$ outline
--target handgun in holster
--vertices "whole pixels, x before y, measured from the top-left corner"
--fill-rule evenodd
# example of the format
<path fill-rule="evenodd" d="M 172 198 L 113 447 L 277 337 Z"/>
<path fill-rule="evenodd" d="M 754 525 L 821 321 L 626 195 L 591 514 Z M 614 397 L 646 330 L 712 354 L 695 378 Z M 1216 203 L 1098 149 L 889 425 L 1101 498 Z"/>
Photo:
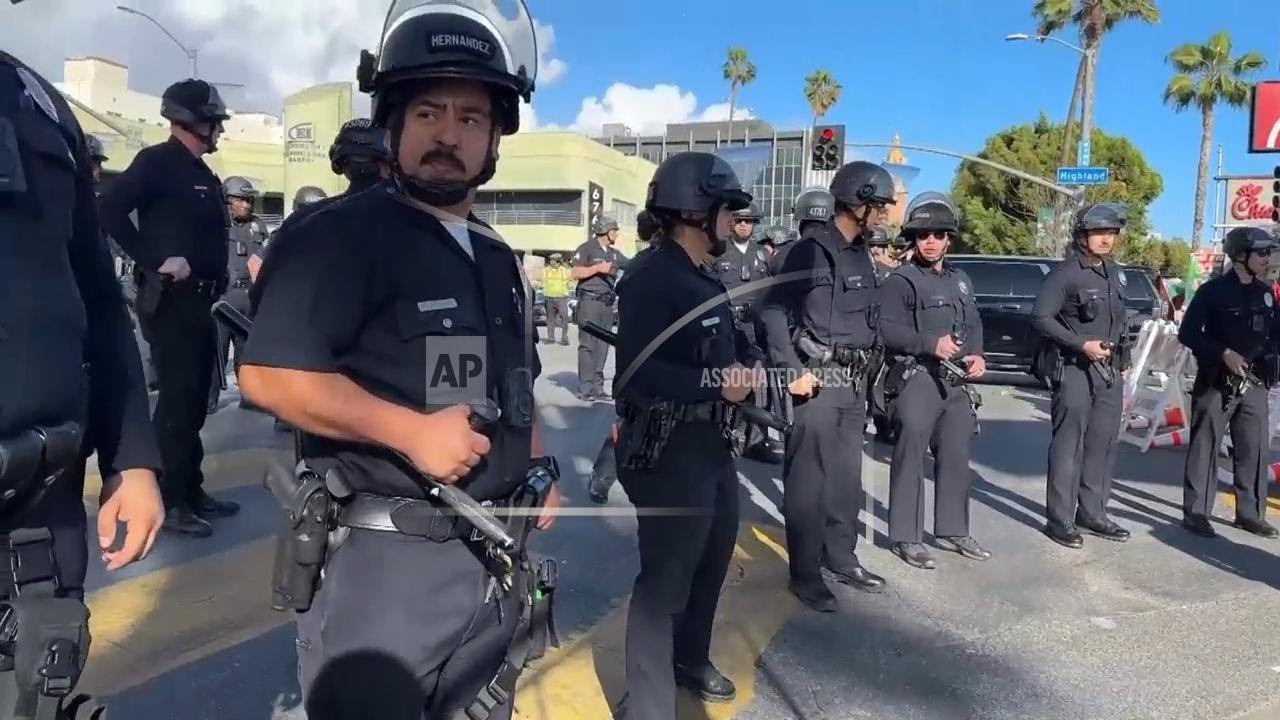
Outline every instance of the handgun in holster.
<path fill-rule="evenodd" d="M 1250 368 L 1246 368 L 1244 373 L 1239 374 L 1232 372 L 1223 365 L 1220 372 L 1220 384 L 1222 400 L 1222 409 L 1225 411 L 1243 396 L 1249 387 L 1267 388 L 1267 386 Z"/>
<path fill-rule="evenodd" d="M 166 283 L 166 276 L 135 264 L 133 277 L 136 289 L 135 312 L 141 317 L 148 317 L 154 314 L 162 298 Z"/>
<path fill-rule="evenodd" d="M 305 612 L 309 609 L 319 586 L 321 571 L 328 555 L 329 533 L 336 528 L 337 506 L 324 478 L 304 462 L 299 462 L 296 469 L 291 471 L 279 463 L 268 463 L 265 481 L 267 488 L 285 510 L 278 530 L 272 584 L 272 606 L 273 610 Z M 335 471 L 331 471 L 334 481 L 339 481 Z"/>
<path fill-rule="evenodd" d="M 617 448 L 617 463 L 620 468 L 636 470 L 652 470 L 656 465 L 675 427 L 674 402 L 662 400 L 649 400 L 642 402 L 631 400 L 622 400 L 619 404 L 620 425 Z"/>

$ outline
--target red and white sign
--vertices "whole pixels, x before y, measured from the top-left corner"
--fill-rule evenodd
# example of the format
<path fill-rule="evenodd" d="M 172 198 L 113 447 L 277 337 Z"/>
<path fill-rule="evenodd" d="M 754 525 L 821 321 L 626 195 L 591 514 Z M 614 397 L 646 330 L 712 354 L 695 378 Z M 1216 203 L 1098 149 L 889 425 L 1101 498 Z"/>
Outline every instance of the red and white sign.
<path fill-rule="evenodd" d="M 1277 181 L 1273 178 L 1247 178 L 1227 180 L 1227 215 L 1226 222 L 1231 225 L 1249 225 L 1268 226 L 1272 224 L 1272 198 L 1274 194 L 1272 185 Z"/>
<path fill-rule="evenodd" d="M 1254 88 L 1250 127 L 1250 153 L 1280 153 L 1280 81 L 1259 82 Z"/>

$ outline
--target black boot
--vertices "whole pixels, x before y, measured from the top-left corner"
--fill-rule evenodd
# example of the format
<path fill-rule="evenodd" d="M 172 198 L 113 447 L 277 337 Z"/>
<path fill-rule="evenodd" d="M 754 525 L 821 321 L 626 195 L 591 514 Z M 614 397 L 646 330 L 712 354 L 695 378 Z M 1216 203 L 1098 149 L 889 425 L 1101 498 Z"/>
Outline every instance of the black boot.
<path fill-rule="evenodd" d="M 1193 514 L 1184 516 L 1183 523 L 1184 528 L 1197 535 L 1207 538 L 1216 538 L 1217 534 L 1206 516 L 1198 514 Z"/>
<path fill-rule="evenodd" d="M 1234 526 L 1256 535 L 1266 538 L 1276 538 L 1280 533 L 1276 528 L 1265 521 L 1260 519 L 1242 519 L 1237 516 Z"/>
<path fill-rule="evenodd" d="M 717 670 L 712 664 L 708 662 L 697 667 L 689 668 L 676 664 L 673 668 L 677 685 L 686 688 L 704 700 L 710 702 L 729 702 L 736 696 L 736 688 L 733 682 Z"/>
<path fill-rule="evenodd" d="M 240 508 L 239 504 L 233 501 L 224 501 L 216 500 L 201 489 L 193 499 L 192 506 L 197 514 L 202 517 L 229 517 L 238 513 Z"/>
<path fill-rule="evenodd" d="M 207 537 L 212 535 L 213 531 L 212 526 L 205 520 L 194 513 L 186 507 L 179 506 L 167 508 L 165 518 L 162 524 L 162 529 L 176 533 L 198 537 Z"/>
<path fill-rule="evenodd" d="M 1065 547 L 1073 549 L 1079 549 L 1083 547 L 1083 537 L 1073 525 L 1066 525 L 1051 521 L 1044 527 L 1044 533 L 1052 540 Z"/>

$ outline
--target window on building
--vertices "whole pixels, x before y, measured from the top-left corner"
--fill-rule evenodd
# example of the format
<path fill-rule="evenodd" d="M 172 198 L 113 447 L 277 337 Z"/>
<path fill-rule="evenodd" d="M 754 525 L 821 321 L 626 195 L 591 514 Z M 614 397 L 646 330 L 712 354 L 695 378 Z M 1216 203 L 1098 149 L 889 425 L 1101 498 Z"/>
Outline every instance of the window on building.
<path fill-rule="evenodd" d="M 477 193 L 474 211 L 477 217 L 492 225 L 538 225 L 583 226 L 583 190 L 535 191 L 512 191 L 481 191 Z"/>
<path fill-rule="evenodd" d="M 611 214 L 617 221 L 621 230 L 625 232 L 633 232 L 636 224 L 637 207 L 636 205 L 615 199 L 612 203 Z"/>

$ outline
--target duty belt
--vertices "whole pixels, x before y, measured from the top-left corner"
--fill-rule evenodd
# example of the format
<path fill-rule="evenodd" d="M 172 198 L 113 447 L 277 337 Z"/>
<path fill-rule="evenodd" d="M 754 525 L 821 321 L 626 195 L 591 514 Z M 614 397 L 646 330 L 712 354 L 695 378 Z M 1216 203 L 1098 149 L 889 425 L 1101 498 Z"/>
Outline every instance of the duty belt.
<path fill-rule="evenodd" d="M 609 292 L 602 293 L 584 290 L 578 292 L 584 298 L 596 301 L 606 305 L 613 305 L 616 300 L 616 294 Z"/>
<path fill-rule="evenodd" d="M 689 422 L 697 422 L 719 424 L 729 422 L 732 416 L 732 409 L 728 404 L 717 401 L 686 404 L 678 404 L 674 406 L 674 416 L 678 421 Z"/>
<path fill-rule="evenodd" d="M 464 518 L 447 512 L 434 502 L 422 499 L 382 496 L 364 493 L 357 493 L 340 507 L 337 517 L 337 524 L 341 526 L 385 532 L 393 532 L 427 539 L 440 543 L 474 535 L 474 529 Z M 505 503 L 481 502 L 484 507 L 493 509 L 505 507 Z"/>

